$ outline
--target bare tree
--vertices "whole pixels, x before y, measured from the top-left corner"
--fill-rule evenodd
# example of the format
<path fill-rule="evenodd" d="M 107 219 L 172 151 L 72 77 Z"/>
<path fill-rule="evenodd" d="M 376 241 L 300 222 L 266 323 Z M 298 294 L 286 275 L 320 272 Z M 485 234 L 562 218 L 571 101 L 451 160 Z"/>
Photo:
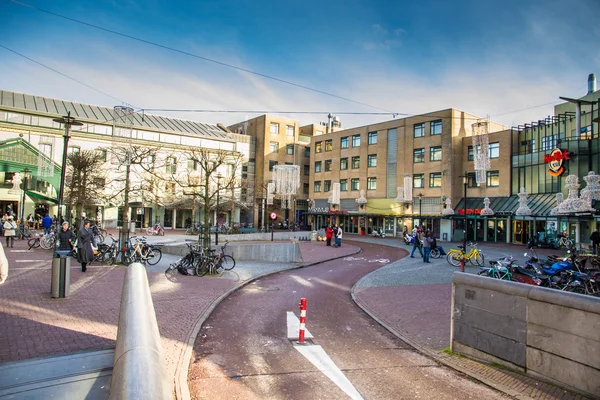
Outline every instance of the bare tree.
<path fill-rule="evenodd" d="M 91 150 L 85 150 L 78 152 L 69 154 L 67 160 L 67 171 L 65 179 L 65 203 L 69 205 L 69 209 L 68 216 L 73 206 L 75 209 L 75 215 L 78 219 L 83 211 L 85 205 L 96 205 L 103 196 L 105 185 L 105 173 L 102 167 L 103 161 L 102 157 L 95 151 Z"/>
<path fill-rule="evenodd" d="M 210 211 L 216 208 L 217 186 L 220 190 L 219 209 L 223 210 L 230 206 L 241 205 L 235 198 L 236 189 L 240 188 L 242 183 L 237 172 L 243 162 L 241 153 L 225 150 L 202 148 L 192 148 L 182 153 L 183 157 L 187 162 L 186 168 L 177 169 L 177 164 L 167 162 L 167 169 L 171 168 L 170 172 L 172 180 L 182 188 L 185 195 L 190 196 L 202 207 L 204 216 L 203 221 L 204 229 L 200 235 L 205 246 L 209 246 L 209 221 Z M 221 205 L 226 206 L 221 209 Z"/>

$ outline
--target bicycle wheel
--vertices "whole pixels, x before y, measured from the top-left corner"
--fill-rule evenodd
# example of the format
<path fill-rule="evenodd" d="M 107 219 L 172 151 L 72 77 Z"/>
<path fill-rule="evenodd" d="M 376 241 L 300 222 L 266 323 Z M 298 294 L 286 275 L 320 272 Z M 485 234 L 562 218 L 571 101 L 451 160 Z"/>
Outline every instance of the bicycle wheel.
<path fill-rule="evenodd" d="M 449 253 L 447 256 L 447 262 L 453 266 L 458 267 L 456 266 L 460 266 L 463 256 L 461 253 L 457 253 L 455 252 L 453 253 Z"/>
<path fill-rule="evenodd" d="M 28 240 L 28 243 L 29 249 L 36 248 L 40 247 L 40 242 L 39 238 L 32 238 Z"/>
<path fill-rule="evenodd" d="M 430 252 L 430 257 L 436 259 L 440 258 L 441 257 L 441 253 L 439 249 L 437 248 L 432 248 Z"/>
<path fill-rule="evenodd" d="M 205 259 L 204 260 L 200 259 L 197 263 L 195 269 L 195 274 L 198 276 L 203 276 L 207 274 L 209 272 L 211 265 L 210 265 L 212 262 Z"/>
<path fill-rule="evenodd" d="M 111 265 L 115 263 L 115 260 L 116 256 L 114 252 L 115 251 L 109 250 L 104 255 L 101 261 L 102 261 L 103 264 L 107 265 Z"/>
<path fill-rule="evenodd" d="M 161 260 L 162 256 L 162 252 L 161 250 L 157 248 L 152 248 L 148 253 L 147 257 L 148 257 L 147 261 L 149 265 L 155 265 Z"/>
<path fill-rule="evenodd" d="M 224 270 L 229 271 L 233 269 L 235 267 L 236 263 L 235 259 L 231 256 L 227 255 L 224 255 L 221 260 L 221 263 Z"/>
<path fill-rule="evenodd" d="M 477 253 L 477 254 L 470 258 L 469 261 L 472 265 L 483 266 L 484 264 L 484 258 L 483 254 L 479 253 Z"/>
<path fill-rule="evenodd" d="M 43 236 L 43 237 L 39 239 L 39 244 L 37 245 L 43 249 L 48 250 L 54 247 L 54 239 L 46 236 Z"/>

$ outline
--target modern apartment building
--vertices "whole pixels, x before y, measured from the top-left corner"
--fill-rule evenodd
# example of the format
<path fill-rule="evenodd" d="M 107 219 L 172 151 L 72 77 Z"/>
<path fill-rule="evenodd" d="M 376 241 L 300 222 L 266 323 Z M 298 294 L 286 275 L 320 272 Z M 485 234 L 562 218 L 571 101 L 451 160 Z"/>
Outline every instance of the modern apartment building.
<path fill-rule="evenodd" d="M 331 223 L 341 224 L 346 232 L 364 234 L 370 234 L 373 229 L 384 229 L 387 234 L 399 234 L 405 226 L 409 229 L 422 222 L 447 239 L 453 235 L 452 220 L 442 219 L 443 199 L 449 198 L 457 205 L 462 197 L 462 176 L 464 171 L 473 172 L 473 164 L 468 162 L 468 148 L 473 124 L 483 119 L 456 109 L 448 109 L 335 132 L 313 138 L 311 149 L 310 197 L 312 206 L 309 210 L 310 221 L 316 228 Z M 490 137 L 494 159 L 490 173 L 490 190 L 496 195 L 509 195 L 509 185 L 500 186 L 498 182 L 509 182 L 510 170 L 500 165 L 500 154 L 510 154 L 509 139 Z M 340 206 L 333 209 L 328 202 L 334 183 L 340 183 Z M 398 188 L 410 184 L 412 193 L 408 200 L 397 202 Z M 504 126 L 489 122 L 489 132 L 505 130 Z M 355 200 L 362 197 L 366 200 L 363 205 Z"/>

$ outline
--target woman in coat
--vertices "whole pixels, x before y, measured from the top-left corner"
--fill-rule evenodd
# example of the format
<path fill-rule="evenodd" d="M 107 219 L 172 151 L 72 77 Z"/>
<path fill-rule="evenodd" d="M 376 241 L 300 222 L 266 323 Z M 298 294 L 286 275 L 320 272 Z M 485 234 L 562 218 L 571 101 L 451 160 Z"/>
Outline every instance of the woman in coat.
<path fill-rule="evenodd" d="M 333 230 L 330 224 L 326 229 L 326 246 L 331 246 L 331 242 L 333 235 Z"/>
<path fill-rule="evenodd" d="M 14 220 L 13 216 L 9 216 L 7 220 L 4 224 L 4 235 L 6 238 L 6 248 L 11 247 L 11 249 L 14 245 L 14 236 L 16 235 L 17 225 L 14 221 Z"/>
<path fill-rule="evenodd" d="M 83 224 L 79 231 L 77 247 L 78 247 L 79 261 L 81 264 L 82 272 L 86 272 L 86 266 L 94 260 L 94 254 L 92 246 L 93 242 L 93 235 L 90 229 L 90 221 L 86 219 Z"/>

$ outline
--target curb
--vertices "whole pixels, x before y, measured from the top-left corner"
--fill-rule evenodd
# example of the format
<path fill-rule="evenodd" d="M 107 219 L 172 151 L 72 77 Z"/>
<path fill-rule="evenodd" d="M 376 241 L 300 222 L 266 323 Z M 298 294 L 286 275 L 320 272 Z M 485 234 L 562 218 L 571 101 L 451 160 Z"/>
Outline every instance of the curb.
<path fill-rule="evenodd" d="M 506 386 L 488 379 L 482 375 L 462 367 L 456 365 L 451 361 L 447 360 L 452 357 L 441 356 L 438 352 L 433 351 L 417 343 L 396 330 L 368 309 L 356 296 L 356 290 L 364 279 L 370 275 L 378 271 L 378 269 L 364 276 L 355 283 L 351 290 L 351 296 L 354 303 L 379 324 L 401 340 L 405 342 L 412 347 L 418 352 L 426 356 L 443 365 L 470 377 L 483 384 L 518 400 L 532 399 L 531 397 L 522 394 Z"/>
<path fill-rule="evenodd" d="M 181 353 L 176 367 L 174 380 L 175 394 L 175 398 L 179 400 L 191 400 L 188 383 L 189 363 L 196 338 L 202 326 L 217 306 L 226 298 L 239 289 L 259 279 L 272 275 L 283 272 L 312 266 L 358 254 L 362 252 L 362 247 L 352 246 L 357 247 L 356 251 L 328 259 L 297 265 L 277 271 L 266 273 L 244 281 L 226 291 L 213 301 L 205 312 L 197 320 L 193 329 L 186 342 L 184 342 L 185 350 Z"/>

